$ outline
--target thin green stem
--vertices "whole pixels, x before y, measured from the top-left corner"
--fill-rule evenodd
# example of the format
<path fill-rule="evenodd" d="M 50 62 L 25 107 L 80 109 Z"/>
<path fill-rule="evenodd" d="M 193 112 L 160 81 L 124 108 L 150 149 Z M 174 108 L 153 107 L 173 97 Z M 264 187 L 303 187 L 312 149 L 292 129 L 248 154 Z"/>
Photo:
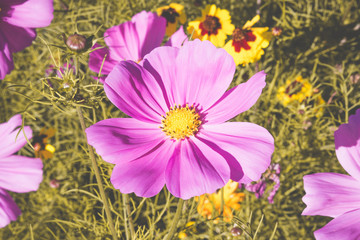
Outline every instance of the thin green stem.
<path fill-rule="evenodd" d="M 170 229 L 168 234 L 165 236 L 164 240 L 168 240 L 173 239 L 173 237 L 175 234 L 177 229 L 177 225 L 179 221 L 181 216 L 182 210 L 184 204 L 184 200 L 183 199 L 179 199 L 178 206 L 177 204 L 177 209 Z"/>
<path fill-rule="evenodd" d="M 123 194 L 123 198 L 125 210 L 127 214 L 127 219 L 129 223 L 130 233 L 130 239 L 134 239 L 135 233 L 134 227 L 133 220 L 131 216 L 131 214 L 130 203 L 129 198 L 127 194 Z"/>
<path fill-rule="evenodd" d="M 274 77 L 273 77 L 269 86 L 267 98 L 267 102 L 269 102 L 271 97 L 272 92 L 275 86 L 275 84 L 277 81 L 277 79 L 279 71 L 279 62 L 276 63 L 276 64 Z"/>
<path fill-rule="evenodd" d="M 349 106 L 348 97 L 348 93 L 346 83 L 344 83 L 344 93 L 345 97 L 344 95 L 345 105 L 345 122 L 348 123 L 349 115 Z"/>
<path fill-rule="evenodd" d="M 115 229 L 110 210 L 107 199 L 102 182 L 101 175 L 100 177 L 99 169 L 97 165 L 93 148 L 87 143 L 89 154 L 92 164 L 93 169 L 95 173 L 96 178 L 98 187 L 99 189 L 101 198 L 104 205 L 105 211 L 107 217 L 108 223 L 110 229 L 114 240 L 118 240 Z M 75 106 L 79 117 L 80 123 L 82 130 L 86 136 L 85 129 L 86 129 L 84 117 L 81 109 L 79 106 Z"/>
<path fill-rule="evenodd" d="M 126 201 L 125 196 L 127 195 L 123 194 L 122 193 L 123 207 L 124 218 L 125 230 L 126 240 L 130 240 L 130 235 L 128 226 L 127 215 Z"/>

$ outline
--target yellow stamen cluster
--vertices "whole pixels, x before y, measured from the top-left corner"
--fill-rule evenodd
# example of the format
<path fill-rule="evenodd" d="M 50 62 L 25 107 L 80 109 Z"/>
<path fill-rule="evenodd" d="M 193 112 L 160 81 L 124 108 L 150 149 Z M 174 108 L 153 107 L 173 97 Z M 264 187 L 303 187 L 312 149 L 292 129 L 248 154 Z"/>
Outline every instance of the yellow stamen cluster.
<path fill-rule="evenodd" d="M 184 139 L 193 135 L 198 131 L 198 128 L 202 122 L 199 120 L 200 116 L 192 105 L 190 108 L 187 104 L 186 107 L 181 107 L 181 105 L 175 105 L 175 106 L 170 108 L 170 110 L 166 114 L 166 116 L 161 116 L 163 117 L 162 124 L 161 128 L 164 133 L 169 136 L 173 139 L 179 140 L 180 139 Z"/>

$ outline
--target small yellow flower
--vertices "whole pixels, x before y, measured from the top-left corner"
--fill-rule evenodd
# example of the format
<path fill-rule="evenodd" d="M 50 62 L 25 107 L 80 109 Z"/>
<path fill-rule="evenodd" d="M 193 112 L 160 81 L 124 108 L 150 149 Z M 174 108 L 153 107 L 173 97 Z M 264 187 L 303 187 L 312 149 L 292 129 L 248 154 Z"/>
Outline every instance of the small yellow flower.
<path fill-rule="evenodd" d="M 288 79 L 285 86 L 281 86 L 278 90 L 277 94 L 277 98 L 281 101 L 284 106 L 286 106 L 291 103 L 296 102 L 301 103 L 307 98 L 312 96 L 313 92 L 311 84 L 309 83 L 307 79 L 303 79 L 300 75 L 293 81 L 289 79 Z"/>
<path fill-rule="evenodd" d="M 181 239 L 182 239 L 186 238 L 193 233 L 196 233 L 197 231 L 195 226 L 195 222 L 194 221 L 190 221 L 185 225 L 186 229 L 182 230 L 178 235 L 178 238 Z"/>
<path fill-rule="evenodd" d="M 180 24 L 184 24 L 186 21 L 186 15 L 184 11 L 184 6 L 180 4 L 175 3 L 171 3 L 171 4 L 167 6 L 161 7 L 156 10 L 158 15 L 164 17 L 167 21 L 166 31 L 166 35 L 170 37 L 177 29 L 178 26 L 180 22 Z"/>
<path fill-rule="evenodd" d="M 260 20 L 260 15 L 256 15 L 251 21 L 247 21 L 243 28 L 237 28 L 233 31 L 232 36 L 232 40 L 228 41 L 224 47 L 224 48 L 229 54 L 233 56 L 236 65 L 250 63 L 258 61 L 264 53 L 263 48 L 267 48 L 272 37 L 272 33 L 268 31 L 268 27 L 251 27 Z"/>
<path fill-rule="evenodd" d="M 183 239 L 187 237 L 188 235 L 184 232 L 183 231 L 179 233 L 178 236 L 179 239 Z"/>
<path fill-rule="evenodd" d="M 245 194 L 243 193 L 236 192 L 239 184 L 230 180 L 224 187 L 224 194 L 223 198 L 224 200 L 224 204 L 223 208 L 224 208 L 223 216 L 225 222 L 231 222 L 233 215 L 231 210 L 239 210 L 241 206 L 240 203 L 244 200 Z M 211 194 L 205 194 L 200 196 L 196 198 L 199 203 L 197 210 L 199 214 L 209 219 L 221 213 L 221 191 L 219 190 L 218 192 Z M 218 223 L 218 219 L 215 219 L 214 223 Z"/>
<path fill-rule="evenodd" d="M 38 136 L 33 137 L 33 141 L 32 143 L 34 147 L 35 151 L 35 156 L 45 160 L 52 158 L 54 151 L 55 153 L 55 148 L 52 144 L 48 144 L 48 139 L 54 136 L 55 134 L 55 130 L 54 128 L 50 128 L 45 130 L 45 128 L 42 128 Z"/>
<path fill-rule="evenodd" d="M 231 35 L 235 28 L 233 24 L 231 24 L 231 17 L 228 10 L 218 8 L 214 5 L 207 5 L 202 11 L 202 17 L 190 22 L 188 28 L 188 33 L 191 34 L 194 39 L 207 40 L 211 41 L 215 46 L 220 47 L 224 46 L 227 35 Z"/>
<path fill-rule="evenodd" d="M 310 104 L 314 106 L 315 108 L 314 112 L 316 113 L 316 117 L 320 117 L 323 113 L 323 109 L 321 106 L 325 104 L 325 102 L 320 94 L 314 97 L 316 92 L 313 88 L 308 79 L 304 79 L 299 75 L 294 81 L 287 79 L 285 86 L 281 86 L 278 90 L 277 97 L 284 106 L 295 103 L 300 104 L 306 105 Z M 310 99 L 313 97 L 313 100 Z"/>

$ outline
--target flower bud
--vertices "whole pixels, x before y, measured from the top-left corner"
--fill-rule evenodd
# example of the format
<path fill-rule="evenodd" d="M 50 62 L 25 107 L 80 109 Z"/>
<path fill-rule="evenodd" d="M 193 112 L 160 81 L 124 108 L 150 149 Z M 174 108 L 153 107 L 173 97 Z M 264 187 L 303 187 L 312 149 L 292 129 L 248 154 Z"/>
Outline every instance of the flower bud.
<path fill-rule="evenodd" d="M 70 50 L 77 52 L 80 52 L 85 49 L 86 43 L 86 38 L 82 35 L 80 35 L 76 33 L 74 34 L 69 36 L 66 41 L 66 44 Z"/>
<path fill-rule="evenodd" d="M 243 230 L 238 227 L 235 227 L 231 229 L 231 234 L 234 236 L 240 236 L 243 232 Z"/>
<path fill-rule="evenodd" d="M 83 35 L 82 35 L 75 33 L 66 38 L 65 35 L 63 35 L 64 41 L 67 46 L 70 50 L 78 53 L 83 52 L 84 52 L 92 47 L 92 40 L 93 36 L 91 36 L 87 38 Z"/>
<path fill-rule="evenodd" d="M 58 180 L 54 179 L 50 181 L 49 184 L 51 188 L 59 188 L 60 184 L 60 182 Z"/>
<path fill-rule="evenodd" d="M 273 27 L 272 30 L 272 34 L 273 36 L 277 36 L 281 35 L 282 31 L 282 28 L 280 27 Z"/>

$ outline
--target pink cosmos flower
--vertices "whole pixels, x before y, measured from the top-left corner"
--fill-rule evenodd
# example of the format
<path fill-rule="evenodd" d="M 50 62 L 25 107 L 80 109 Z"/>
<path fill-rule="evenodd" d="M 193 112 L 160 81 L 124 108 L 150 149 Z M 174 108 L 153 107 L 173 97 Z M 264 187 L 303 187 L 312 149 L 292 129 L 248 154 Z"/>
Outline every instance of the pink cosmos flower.
<path fill-rule="evenodd" d="M 20 51 L 31 44 L 36 36 L 35 28 L 44 27 L 49 25 L 53 17 L 53 0 L 0 0 L 0 79 L 3 79 L 14 67 L 12 57 L 12 53 Z"/>
<path fill-rule="evenodd" d="M 231 56 L 224 49 L 218 49 L 208 41 L 195 40 L 184 43 L 183 47 L 159 47 L 146 56 L 140 65 L 133 61 L 123 61 L 118 63 L 106 79 L 104 86 L 105 93 L 112 103 L 132 118 L 118 118 L 102 120 L 86 129 L 88 142 L 92 145 L 105 161 L 116 164 L 112 172 L 111 183 L 124 194 L 133 192 L 138 196 L 151 197 L 159 193 L 165 184 L 174 196 L 186 199 L 206 193 L 212 193 L 226 184 L 230 180 L 247 182 L 260 179 L 261 174 L 268 168 L 274 147 L 273 138 L 267 130 L 253 123 L 237 122 L 225 122 L 250 108 L 257 101 L 265 84 L 265 72 L 259 72 L 248 81 L 227 91 L 235 73 L 235 64 Z"/>
<path fill-rule="evenodd" d="M 22 131 L 18 135 L 18 129 L 15 129 L 22 124 L 21 115 L 14 115 L 8 122 L 0 124 L 0 137 L 1 135 L 0 144 L 0 229 L 16 219 L 21 213 L 20 209 L 18 207 L 6 190 L 21 193 L 37 190 L 42 179 L 42 167 L 43 167 L 41 159 L 25 157 L 26 156 L 12 155 L 15 153 L 27 143 L 26 139 Z M 24 131 L 27 138 L 31 139 L 32 135 L 32 131 L 29 126 L 25 126 Z"/>
<path fill-rule="evenodd" d="M 351 240 L 360 239 L 360 109 L 358 109 L 355 115 L 349 117 L 349 124 L 342 124 L 334 134 L 336 154 L 339 161 L 342 166 L 351 176 L 337 173 L 318 173 L 304 176 L 304 186 L 306 194 L 303 198 L 303 202 L 307 205 L 302 214 L 305 215 L 321 215 L 335 218 L 322 228 L 314 232 L 315 238 L 319 240 Z"/>
<path fill-rule="evenodd" d="M 160 46 L 165 36 L 166 24 L 166 19 L 152 12 L 142 11 L 132 17 L 132 20 L 110 28 L 104 33 L 104 41 L 108 47 L 96 50 L 90 53 L 89 64 L 89 68 L 93 71 L 99 73 L 101 68 L 101 73 L 104 75 L 108 75 L 113 68 L 119 61 L 128 60 L 132 60 L 138 62 L 142 60 L 146 54 L 150 52 L 155 48 Z M 182 26 L 181 26 L 177 32 L 173 34 L 166 45 L 176 46 L 180 47 L 183 42 L 187 39 Z M 98 44 L 95 44 L 93 48 L 102 47 Z M 105 59 L 103 64 L 104 57 Z"/>

